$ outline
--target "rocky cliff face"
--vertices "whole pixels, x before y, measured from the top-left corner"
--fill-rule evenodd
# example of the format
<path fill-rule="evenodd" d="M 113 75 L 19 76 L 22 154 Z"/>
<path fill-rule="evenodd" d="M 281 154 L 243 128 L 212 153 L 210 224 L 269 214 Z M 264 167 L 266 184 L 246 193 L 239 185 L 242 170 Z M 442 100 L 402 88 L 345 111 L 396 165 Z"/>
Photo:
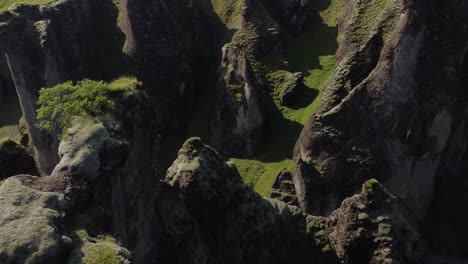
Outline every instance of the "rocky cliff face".
<path fill-rule="evenodd" d="M 338 206 L 341 200 L 355 191 L 363 181 L 371 177 L 376 177 L 413 212 L 415 218 L 422 220 L 429 215 L 438 215 L 442 211 L 431 211 L 430 206 L 433 201 L 438 205 L 442 195 L 453 191 L 447 183 L 445 192 L 434 182 L 457 178 L 467 172 L 459 164 L 464 163 L 465 144 L 466 132 L 466 106 L 464 102 L 464 76 L 467 45 L 466 18 L 462 13 L 468 9 L 465 2 L 434 1 L 427 5 L 422 5 L 416 1 L 349 1 L 345 9 L 345 14 L 339 28 L 342 39 L 338 53 L 339 66 L 327 87 L 318 113 L 310 119 L 296 145 L 295 156 L 298 166 L 294 176 L 298 195 L 303 208 L 309 212 L 327 215 Z M 378 19 L 369 20 L 369 10 L 380 9 Z M 453 168 L 448 176 L 445 168 L 449 166 Z"/>
<path fill-rule="evenodd" d="M 344 42 L 341 46 L 341 60 L 339 68 L 330 82 L 318 114 L 310 120 L 296 146 L 295 160 L 302 160 L 301 164 L 314 163 L 326 188 L 336 186 L 340 182 L 344 184 L 342 190 L 353 191 L 365 179 L 378 174 L 391 192 L 403 199 L 419 218 L 424 216 L 431 201 L 434 181 L 438 167 L 443 165 L 442 157 L 454 130 L 459 131 L 458 124 L 465 119 L 461 94 L 464 89 L 462 82 L 463 61 L 466 43 L 463 18 L 457 19 L 462 6 L 445 3 L 422 7 L 416 3 L 388 1 L 381 16 L 391 20 L 383 19 L 373 31 L 362 33 L 367 37 L 360 49 L 355 50 Z M 437 6 L 454 15 L 450 22 L 439 16 L 434 17 L 432 12 Z M 338 204 L 324 201 L 323 207 L 313 209 L 325 213 L 328 207 L 334 208 Z M 343 35 L 352 35 L 353 23 L 345 22 Z M 338 202 L 347 191 L 335 190 L 328 193 L 338 197 Z M 358 14 L 349 14 L 348 17 L 360 17 L 361 3 L 348 10 L 358 10 Z M 452 44 L 440 44 L 435 39 L 444 39 Z M 426 74 L 434 74 L 430 86 Z M 425 54 L 438 53 L 429 59 Z M 386 24 L 392 24 L 392 28 L 386 28 Z M 457 21 L 461 26 L 456 26 L 453 21 Z"/>
<path fill-rule="evenodd" d="M 68 80 L 80 80 L 84 78 L 90 78 L 107 79 L 116 77 L 122 69 L 122 56 L 121 50 L 124 41 L 123 34 L 119 31 L 115 22 L 117 18 L 117 9 L 111 1 L 75 1 L 67 0 L 48 6 L 17 5 L 1 15 L 0 32 L 1 37 L 0 50 L 7 63 L 0 66 L 3 70 L 8 69 L 9 75 L 4 78 L 13 81 L 20 100 L 22 110 L 33 146 L 40 171 L 44 174 L 50 174 L 58 161 L 57 151 L 58 143 L 56 139 L 57 135 L 51 135 L 39 131 L 36 127 L 36 104 L 39 87 L 49 87 Z"/>

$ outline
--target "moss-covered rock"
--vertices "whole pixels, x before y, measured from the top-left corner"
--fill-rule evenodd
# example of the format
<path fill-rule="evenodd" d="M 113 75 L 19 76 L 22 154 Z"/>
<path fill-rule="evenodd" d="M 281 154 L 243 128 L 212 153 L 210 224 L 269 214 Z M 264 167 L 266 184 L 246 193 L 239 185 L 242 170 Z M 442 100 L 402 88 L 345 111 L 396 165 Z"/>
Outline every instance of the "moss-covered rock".
<path fill-rule="evenodd" d="M 80 230 L 75 232 L 74 239 L 75 248 L 66 262 L 66 264 L 131 264 L 131 253 L 126 249 L 118 245 L 117 241 L 111 237 L 102 235 L 97 238 L 90 237 L 85 230 Z"/>
<path fill-rule="evenodd" d="M 37 191 L 24 185 L 22 181 L 32 180 L 32 177 L 13 177 L 6 180 L 0 185 L 0 263 L 25 263 L 29 264 L 38 263 L 54 263 L 59 257 L 61 253 L 62 238 L 58 224 L 58 220 L 62 214 L 63 206 L 63 196 L 55 193 Z"/>

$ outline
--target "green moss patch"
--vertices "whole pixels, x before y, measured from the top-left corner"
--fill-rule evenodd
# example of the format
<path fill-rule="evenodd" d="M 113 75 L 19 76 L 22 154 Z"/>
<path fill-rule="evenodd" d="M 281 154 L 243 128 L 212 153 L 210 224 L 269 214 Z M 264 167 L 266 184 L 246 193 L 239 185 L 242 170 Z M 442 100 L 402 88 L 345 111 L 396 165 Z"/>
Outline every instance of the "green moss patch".
<path fill-rule="evenodd" d="M 93 238 L 89 236 L 86 230 L 77 230 L 74 235 L 74 247 L 76 248 L 67 262 L 67 264 L 112 264 L 129 263 L 130 253 L 125 249 L 119 246 L 117 241 L 109 235 L 103 235 Z"/>
<path fill-rule="evenodd" d="M 219 17 L 222 22 L 230 29 L 236 29 L 240 28 L 240 14 L 242 7 L 242 0 L 211 0 L 214 10 Z"/>
<path fill-rule="evenodd" d="M 375 179 L 371 179 L 367 181 L 364 184 L 364 189 L 368 192 L 373 192 L 374 189 L 379 187 L 381 186 L 379 182 Z"/>
<path fill-rule="evenodd" d="M 128 94 L 134 91 L 141 85 L 135 78 L 122 77 L 110 83 L 106 83 L 102 81 L 86 80 L 80 81 L 75 84 L 69 81 L 55 86 L 51 88 L 43 88 L 39 91 L 38 110 L 37 109 L 38 128 L 45 131 L 61 131 L 69 125 L 72 117 L 79 115 L 88 115 L 96 117 L 115 112 L 118 108 L 118 102 Z"/>
<path fill-rule="evenodd" d="M 20 135 L 19 130 L 17 125 L 7 125 L 9 126 L 4 126 L 0 128 L 0 139 L 3 139 L 8 138 L 18 142 L 20 141 Z"/>

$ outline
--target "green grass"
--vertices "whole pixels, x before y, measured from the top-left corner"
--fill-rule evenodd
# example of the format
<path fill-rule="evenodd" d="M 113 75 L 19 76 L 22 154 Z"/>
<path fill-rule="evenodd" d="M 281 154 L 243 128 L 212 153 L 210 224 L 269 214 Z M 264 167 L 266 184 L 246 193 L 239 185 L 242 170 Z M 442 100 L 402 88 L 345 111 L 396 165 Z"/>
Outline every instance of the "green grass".
<path fill-rule="evenodd" d="M 47 4 L 55 2 L 57 0 L 0 0 L 0 12 L 3 12 L 7 10 L 11 5 L 16 4 L 31 4 L 36 5 L 43 4 Z"/>
<path fill-rule="evenodd" d="M 344 7 L 345 5 L 345 1 L 341 0 L 331 0 L 331 1 L 328 7 L 320 12 L 320 16 L 323 20 L 326 25 L 330 26 L 336 26 L 341 15 Z"/>
<path fill-rule="evenodd" d="M 317 110 L 324 86 L 335 70 L 335 59 L 334 55 L 337 49 L 337 35 L 336 24 L 344 4 L 343 0 L 332 0 L 331 3 L 326 0 L 316 2 L 315 13 L 306 26 L 305 32 L 299 36 L 284 35 L 286 46 L 282 54 L 259 59 L 259 72 L 264 75 L 271 88 L 272 99 L 267 114 L 266 133 L 264 142 L 254 159 L 244 159 L 232 158 L 231 160 L 237 167 L 245 182 L 252 187 L 262 196 L 270 196 L 271 188 L 277 174 L 284 169 L 292 171 L 295 163 L 291 160 L 295 143 L 303 127 L 309 118 Z M 284 71 L 295 72 L 303 72 L 304 76 L 305 91 L 302 95 L 296 107 L 292 108 L 282 106 L 278 97 L 279 93 L 275 89 L 277 85 L 275 76 L 282 75 Z"/>

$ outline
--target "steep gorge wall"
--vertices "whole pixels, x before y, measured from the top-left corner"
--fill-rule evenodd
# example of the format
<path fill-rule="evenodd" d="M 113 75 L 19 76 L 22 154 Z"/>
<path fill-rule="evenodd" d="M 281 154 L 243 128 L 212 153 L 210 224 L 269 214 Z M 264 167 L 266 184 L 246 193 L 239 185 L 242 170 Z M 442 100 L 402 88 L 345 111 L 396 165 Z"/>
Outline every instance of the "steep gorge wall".
<path fill-rule="evenodd" d="M 215 79 L 216 73 L 215 58 L 219 57 L 220 51 L 218 47 L 217 25 L 213 25 L 211 20 L 213 11 L 207 1 L 178 0 L 174 1 L 148 1 L 126 0 L 121 3 L 123 11 L 122 19 L 123 29 L 127 37 L 125 52 L 133 61 L 136 75 L 143 83 L 146 90 L 152 101 L 153 108 L 159 113 L 157 122 L 162 134 L 183 134 L 191 118 L 196 94 L 202 93 L 203 89 L 208 89 L 206 80 Z"/>
<path fill-rule="evenodd" d="M 423 4 L 418 1 L 350 1 L 345 9 L 345 14 L 340 26 L 341 44 L 338 52 L 339 66 L 329 82 L 318 113 L 309 120 L 296 145 L 294 158 L 298 165 L 294 175 L 297 192 L 303 208 L 312 213 L 327 215 L 339 205 L 343 198 L 355 192 L 364 180 L 376 177 L 413 212 L 415 218 L 421 220 L 430 215 L 442 215 L 440 199 L 457 188 L 453 186 L 461 183 L 466 170 L 463 165 L 467 139 L 465 94 L 466 86 L 463 82 L 466 69 L 463 65 L 468 46 L 467 18 L 464 14 L 468 9 L 467 1 L 432 1 Z M 373 8 L 398 11 L 379 20 L 375 28 L 369 25 L 363 30 L 357 21 L 370 17 L 365 11 Z M 452 226 L 452 230 L 464 229 L 463 223 L 458 226 Z M 446 200 L 445 206 L 451 208 L 453 201 Z M 438 210 L 431 206 L 432 201 L 439 205 Z M 434 182 L 446 182 L 443 188 Z M 377 6 L 366 8 L 366 2 Z M 352 36 L 365 36 L 353 41 Z M 464 197 L 459 191 L 460 200 Z M 386 16 L 384 11 L 381 18 Z"/>

